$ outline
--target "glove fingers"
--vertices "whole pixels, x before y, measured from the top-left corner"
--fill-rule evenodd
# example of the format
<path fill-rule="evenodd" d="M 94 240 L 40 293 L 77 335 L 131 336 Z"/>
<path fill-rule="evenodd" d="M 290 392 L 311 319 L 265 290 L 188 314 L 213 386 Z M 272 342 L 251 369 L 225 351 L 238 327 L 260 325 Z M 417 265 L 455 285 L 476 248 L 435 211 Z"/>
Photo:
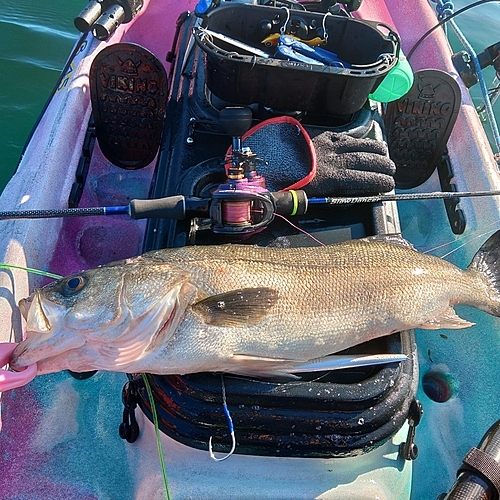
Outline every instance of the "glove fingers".
<path fill-rule="evenodd" d="M 366 152 L 351 152 L 349 153 L 341 154 L 334 156 L 330 159 L 330 166 L 326 165 L 326 168 L 332 170 L 346 170 L 365 171 L 394 176 L 396 169 L 394 162 L 389 157 Z M 317 168 L 323 167 L 323 164 Z"/>
<path fill-rule="evenodd" d="M 388 155 L 388 150 L 387 145 L 383 142 L 368 138 L 361 139 L 352 137 L 346 134 L 332 133 L 330 137 L 333 149 L 337 154 L 356 152 L 362 151 L 386 156 Z"/>

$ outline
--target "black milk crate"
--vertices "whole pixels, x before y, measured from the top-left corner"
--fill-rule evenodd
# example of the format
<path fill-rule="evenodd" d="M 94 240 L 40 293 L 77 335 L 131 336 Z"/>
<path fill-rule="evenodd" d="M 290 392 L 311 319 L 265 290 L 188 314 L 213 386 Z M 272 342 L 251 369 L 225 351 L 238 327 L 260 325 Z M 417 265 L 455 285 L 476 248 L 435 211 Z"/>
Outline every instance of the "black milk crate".
<path fill-rule="evenodd" d="M 281 111 L 306 111 L 313 114 L 330 115 L 345 115 L 354 113 L 362 108 L 370 93 L 374 91 L 397 62 L 399 53 L 399 38 L 392 28 L 384 24 L 341 16 L 280 8 L 247 4 L 231 4 L 216 7 L 204 18 L 201 29 L 195 30 L 195 40 L 206 55 L 206 82 L 210 91 L 219 98 L 234 104 L 248 104 L 257 103 Z M 323 38 L 326 30 L 328 42 L 320 47 L 335 52 L 340 59 L 349 63 L 351 67 L 320 66 L 306 63 L 257 56 L 207 34 L 203 35 L 203 28 L 222 34 L 274 56 L 276 48 L 264 45 L 263 40 L 272 35 L 277 36 L 282 33 L 298 37 L 304 41 L 318 37 Z"/>

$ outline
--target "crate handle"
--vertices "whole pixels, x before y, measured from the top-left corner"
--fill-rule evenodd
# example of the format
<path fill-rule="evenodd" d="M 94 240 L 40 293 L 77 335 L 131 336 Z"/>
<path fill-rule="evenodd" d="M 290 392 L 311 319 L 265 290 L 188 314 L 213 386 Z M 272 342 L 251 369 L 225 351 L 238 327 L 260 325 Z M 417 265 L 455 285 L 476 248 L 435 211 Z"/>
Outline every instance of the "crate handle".
<path fill-rule="evenodd" d="M 394 51 L 394 55 L 399 59 L 400 54 L 401 44 L 400 38 L 398 33 L 389 25 L 379 21 L 375 21 L 363 20 L 363 22 L 377 29 L 381 33 L 389 40 L 393 42 L 395 50 Z"/>

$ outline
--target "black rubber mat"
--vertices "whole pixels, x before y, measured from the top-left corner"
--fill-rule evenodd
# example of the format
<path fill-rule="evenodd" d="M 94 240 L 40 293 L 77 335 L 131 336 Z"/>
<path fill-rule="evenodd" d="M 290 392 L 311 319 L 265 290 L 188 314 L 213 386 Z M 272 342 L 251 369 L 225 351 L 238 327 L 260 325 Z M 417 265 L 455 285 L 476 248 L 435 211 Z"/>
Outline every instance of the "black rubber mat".
<path fill-rule="evenodd" d="M 395 177 L 396 187 L 402 189 L 409 189 L 424 183 L 431 175 L 439 163 L 456 120 L 461 103 L 461 94 L 459 85 L 450 75 L 442 71 L 433 69 L 427 69 L 416 72 L 413 86 L 407 94 L 398 100 L 388 104 L 385 119 L 385 123 L 390 156 L 397 168 Z"/>
<path fill-rule="evenodd" d="M 162 63 L 150 52 L 141 46 L 130 43 L 118 43 L 107 47 L 100 52 L 93 61 L 90 72 L 90 87 L 93 113 L 97 139 L 102 152 L 109 161 L 123 169 L 138 169 L 146 166 L 152 162 L 158 150 L 162 133 L 168 89 L 166 73 Z"/>

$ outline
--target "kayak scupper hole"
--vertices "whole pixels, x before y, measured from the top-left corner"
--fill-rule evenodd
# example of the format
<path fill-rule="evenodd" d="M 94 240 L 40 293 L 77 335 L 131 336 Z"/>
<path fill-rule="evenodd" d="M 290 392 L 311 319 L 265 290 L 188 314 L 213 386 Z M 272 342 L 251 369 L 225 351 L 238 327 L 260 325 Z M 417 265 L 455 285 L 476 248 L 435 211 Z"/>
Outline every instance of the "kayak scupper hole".
<path fill-rule="evenodd" d="M 432 370 L 423 375 L 422 380 L 422 387 L 424 392 L 431 400 L 440 403 L 448 402 L 456 393 L 457 389 L 457 384 L 453 375 L 447 372 L 435 370 Z"/>

